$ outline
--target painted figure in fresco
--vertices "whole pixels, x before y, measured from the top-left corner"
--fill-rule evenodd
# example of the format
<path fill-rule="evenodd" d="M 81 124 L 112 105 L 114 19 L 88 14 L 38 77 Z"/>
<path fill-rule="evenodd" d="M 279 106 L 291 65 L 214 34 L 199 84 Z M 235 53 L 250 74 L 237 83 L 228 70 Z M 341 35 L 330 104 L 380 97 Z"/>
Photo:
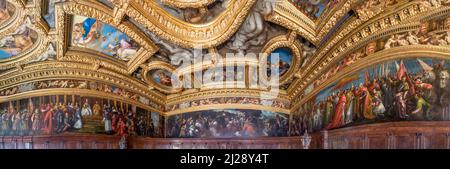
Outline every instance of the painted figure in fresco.
<path fill-rule="evenodd" d="M 60 103 L 56 105 L 55 106 L 55 118 L 56 128 L 55 128 L 57 133 L 61 133 L 64 128 L 64 114 L 61 103 Z"/>
<path fill-rule="evenodd" d="M 410 88 L 410 87 L 407 81 L 406 82 L 407 78 L 406 76 L 402 76 L 401 79 L 400 84 L 397 91 L 397 94 L 395 95 L 397 108 L 397 112 L 399 113 L 399 117 L 403 119 L 404 119 L 408 117 L 407 112 L 407 106 L 406 108 L 408 92 Z"/>
<path fill-rule="evenodd" d="M 92 110 L 89 104 L 89 101 L 86 99 L 81 110 L 81 113 L 83 117 L 86 116 L 91 116 L 93 115 Z"/>
<path fill-rule="evenodd" d="M 346 94 L 346 107 L 345 120 L 345 124 L 349 124 L 353 122 L 354 100 L 354 96 L 353 89 L 354 91 L 354 87 L 353 85 L 350 89 L 345 92 Z"/>
<path fill-rule="evenodd" d="M 327 127 L 327 129 L 330 129 L 339 127 L 343 125 L 345 125 L 345 113 L 346 101 L 346 97 L 344 93 L 340 94 L 339 100 L 336 106 L 333 120 L 330 123 Z"/>
<path fill-rule="evenodd" d="M 118 113 L 119 114 L 116 108 L 117 107 L 112 107 L 111 112 L 112 116 L 111 114 L 111 121 L 113 133 L 116 133 L 118 130 L 118 123 L 119 117 Z"/>
<path fill-rule="evenodd" d="M 138 116 L 137 124 L 137 128 L 138 132 L 137 130 L 138 135 L 143 136 L 147 135 L 146 131 L 146 127 L 145 122 L 143 116 Z"/>
<path fill-rule="evenodd" d="M 96 22 L 96 20 L 92 18 L 87 18 L 81 23 L 76 23 L 74 26 L 74 31 L 73 29 L 74 34 L 73 43 L 77 45 L 86 46 L 87 46 L 91 43 L 96 39 L 98 38 L 99 34 L 99 29 L 100 29 L 102 25 L 101 26 L 100 22 Z"/>
<path fill-rule="evenodd" d="M 28 24 L 22 24 L 16 31 L 10 35 L 6 36 L 1 39 L 0 40 L 0 59 L 7 58 L 17 55 L 23 51 L 30 48 L 32 46 L 34 42 L 32 36 L 36 33 L 32 30 L 28 28 Z"/>
<path fill-rule="evenodd" d="M 44 105 L 43 108 L 41 111 L 41 112 L 45 112 L 44 118 L 43 122 L 44 122 L 43 134 L 48 134 L 46 135 L 52 134 L 53 128 L 53 110 L 50 103 L 45 107 Z"/>
<path fill-rule="evenodd" d="M 31 118 L 32 114 L 31 111 L 26 110 L 22 113 L 21 117 L 22 121 L 21 127 L 22 125 L 22 135 L 27 135 L 31 132 L 29 132 L 31 129 Z"/>
<path fill-rule="evenodd" d="M 79 103 L 75 103 L 74 112 L 75 113 L 74 118 L 75 124 L 74 122 L 73 128 L 77 130 L 81 129 L 83 127 L 82 116 L 82 111 L 78 104 Z"/>
<path fill-rule="evenodd" d="M 110 134 L 114 133 L 113 132 L 112 125 L 112 121 L 110 106 L 105 104 L 104 103 L 103 110 L 103 117 L 104 127 L 105 133 Z"/>
<path fill-rule="evenodd" d="M 32 126 L 32 130 L 34 134 L 36 134 L 41 130 L 42 126 L 42 118 L 41 114 L 40 109 L 35 109 L 33 114 L 31 118 Z"/>
<path fill-rule="evenodd" d="M 93 109 L 93 113 L 95 117 L 101 117 L 102 116 L 101 107 L 98 102 L 97 100 L 94 105 L 92 111 Z"/>
<path fill-rule="evenodd" d="M 168 86 L 172 86 L 172 81 L 170 76 L 161 71 L 161 73 L 160 71 L 157 75 L 159 78 L 161 84 Z"/>
<path fill-rule="evenodd" d="M 11 120 L 12 124 L 12 128 L 11 128 L 13 135 L 19 134 L 19 133 L 21 129 L 21 116 L 20 112 L 16 110 L 13 107 L 12 112 Z"/>
<path fill-rule="evenodd" d="M 128 135 L 127 130 L 126 123 L 124 118 L 119 118 L 117 126 L 118 130 L 116 134 L 116 135 L 121 136 L 126 136 Z"/>
<path fill-rule="evenodd" d="M 362 115 L 365 119 L 370 120 L 374 119 L 375 117 L 375 115 L 373 113 L 372 101 L 372 97 L 367 86 L 360 84 L 360 92 L 359 90 L 360 96 L 360 101 L 361 99 L 360 106 L 360 110 L 362 111 Z"/>

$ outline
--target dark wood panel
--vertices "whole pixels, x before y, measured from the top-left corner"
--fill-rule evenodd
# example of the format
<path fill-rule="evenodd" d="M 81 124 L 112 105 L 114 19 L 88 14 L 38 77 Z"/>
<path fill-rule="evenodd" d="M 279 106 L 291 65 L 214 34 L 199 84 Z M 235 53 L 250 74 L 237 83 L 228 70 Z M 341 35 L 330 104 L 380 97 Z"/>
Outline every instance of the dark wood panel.
<path fill-rule="evenodd" d="M 327 131 L 323 131 L 311 134 L 311 140 L 309 148 L 314 149 L 439 149 L 450 149 L 450 122 L 398 122 L 375 124 L 338 129 Z M 302 149 L 301 137 L 275 137 L 219 139 L 209 138 L 205 139 L 197 138 L 186 138 L 182 139 L 166 138 L 128 137 L 128 148 L 135 149 L 240 149 Z M 0 149 L 25 149 L 29 148 L 40 149 L 118 149 L 120 138 L 116 136 L 96 135 L 60 135 L 56 136 L 0 136 Z"/>

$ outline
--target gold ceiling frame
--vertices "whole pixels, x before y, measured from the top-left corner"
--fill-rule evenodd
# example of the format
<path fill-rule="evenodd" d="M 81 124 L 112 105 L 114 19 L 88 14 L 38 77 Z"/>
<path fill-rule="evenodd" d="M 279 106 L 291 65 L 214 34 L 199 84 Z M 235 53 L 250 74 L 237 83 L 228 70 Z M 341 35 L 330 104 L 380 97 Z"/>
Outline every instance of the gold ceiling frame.
<path fill-rule="evenodd" d="M 335 62 L 342 57 L 344 52 L 351 49 L 360 44 L 365 43 L 377 36 L 381 36 L 387 30 L 410 26 L 411 25 L 410 21 L 413 19 L 418 19 L 430 16 L 434 14 L 442 14 L 442 12 L 450 10 L 450 7 L 432 8 L 425 8 L 417 3 L 409 3 L 395 8 L 397 9 L 376 17 L 369 22 L 365 22 L 362 27 L 359 19 L 354 22 L 343 26 L 347 28 L 342 31 L 323 48 L 318 52 L 310 63 L 310 65 L 296 76 L 304 79 L 302 82 L 296 81 L 291 86 L 288 92 L 292 98 L 298 95 L 315 77 L 318 74 L 326 67 L 333 62 Z M 321 64 L 316 64 L 321 60 Z"/>
<path fill-rule="evenodd" d="M 299 35 L 303 37 L 315 45 L 318 46 L 323 37 L 328 33 L 341 17 L 351 10 L 354 5 L 359 1 L 357 0 L 340 1 L 332 10 L 327 12 L 326 15 L 321 16 L 318 20 L 314 21 L 296 8 L 293 4 L 287 1 L 281 1 L 277 2 L 274 14 L 267 17 L 266 20 L 283 26 L 289 29 L 295 31 Z"/>
<path fill-rule="evenodd" d="M 119 87 L 146 97 L 159 104 L 164 105 L 165 101 L 165 95 L 159 94 L 155 92 L 149 91 L 147 85 L 137 81 L 136 80 L 125 75 L 118 74 L 102 68 L 95 70 L 92 69 L 92 65 L 87 63 L 82 63 L 51 61 L 44 62 L 38 62 L 26 65 L 22 70 L 9 71 L 2 76 L 7 77 L 0 82 L 1 90 L 5 89 L 8 87 L 27 83 L 31 81 L 36 81 L 48 79 L 81 79 L 100 82 Z"/>
<path fill-rule="evenodd" d="M 117 62 L 122 63 L 123 67 L 127 70 L 127 74 L 130 74 L 135 71 L 138 67 L 152 56 L 159 48 L 135 26 L 131 23 L 129 21 L 123 20 L 123 16 L 119 15 L 118 16 L 114 15 L 114 11 L 106 7 L 98 1 L 83 1 L 73 0 L 75 1 L 70 1 L 59 4 L 55 7 L 57 8 L 56 13 L 58 21 L 57 28 L 58 36 L 62 38 L 62 42 L 58 43 L 59 45 L 58 49 L 64 49 L 58 54 L 60 54 L 58 59 L 63 59 L 60 57 L 64 57 L 68 49 L 69 51 L 72 24 L 71 21 L 72 16 L 79 15 L 96 19 L 102 22 L 113 26 L 135 41 L 140 45 L 140 48 L 135 56 L 128 62 L 121 61 L 115 58 L 110 57 Z M 96 53 L 93 51 L 85 48 L 84 52 L 89 52 Z M 120 18 L 118 23 L 116 17 Z M 95 64 L 94 66 L 98 66 L 97 61 Z"/>
<path fill-rule="evenodd" d="M 85 89 L 75 89 L 71 88 L 69 89 L 65 89 L 59 88 L 61 89 L 42 89 L 29 91 L 21 93 L 11 96 L 0 96 L 0 102 L 7 102 L 17 100 L 26 99 L 34 97 L 41 97 L 59 95 L 77 95 L 83 97 L 91 97 L 104 99 L 108 99 L 116 101 L 118 101 L 137 106 L 152 112 L 156 112 L 162 115 L 163 113 L 161 111 L 149 106 L 134 100 L 124 98 L 120 96 L 103 92 L 93 90 Z"/>
<path fill-rule="evenodd" d="M 35 6 L 29 5 L 24 7 L 22 1 L 7 1 L 12 3 L 16 7 L 16 11 L 12 20 L 11 25 L 5 27 L 0 33 L 0 37 L 3 37 L 14 32 L 18 27 L 24 24 L 27 24 L 27 27 L 37 33 L 37 39 L 30 48 L 24 51 L 17 55 L 13 56 L 9 58 L 0 60 L 0 70 L 15 68 L 22 69 L 23 65 L 27 64 L 33 59 L 44 52 L 47 48 L 49 42 L 48 33 L 47 29 L 42 26 L 45 21 L 34 18 L 38 17 L 34 10 Z"/>
<path fill-rule="evenodd" d="M 408 46 L 403 46 L 387 49 L 377 52 L 359 60 L 350 66 L 345 68 L 344 69 L 322 83 L 306 96 L 302 98 L 298 102 L 291 105 L 291 111 L 293 112 L 310 99 L 322 90 L 333 83 L 340 79 L 358 72 L 364 69 L 384 62 L 397 59 L 418 58 L 433 58 L 450 60 L 450 50 L 449 46 L 420 45 L 410 45 Z"/>
<path fill-rule="evenodd" d="M 154 1 L 133 0 L 129 2 L 126 14 L 131 18 L 141 24 L 156 35 L 177 45 L 186 48 L 197 48 L 195 47 L 209 48 L 217 46 L 225 42 L 234 35 L 237 30 L 239 29 L 241 24 L 245 21 L 246 17 L 257 0 L 230 0 L 228 8 L 219 15 L 216 18 L 209 22 L 201 24 L 194 24 L 183 21 L 173 16 L 163 9 Z"/>
<path fill-rule="evenodd" d="M 263 47 L 262 52 L 263 53 L 262 58 L 259 59 L 262 61 L 261 64 L 267 64 L 267 57 L 274 51 L 279 48 L 287 48 L 291 50 L 293 55 L 292 56 L 292 65 L 289 69 L 285 74 L 286 75 L 281 76 L 279 80 L 279 85 L 282 85 L 289 81 L 290 79 L 294 77 L 295 71 L 300 67 L 300 63 L 302 63 L 301 52 L 302 54 L 301 45 L 295 39 L 297 36 L 295 32 L 291 32 L 286 35 L 281 35 L 273 38 Z M 266 72 L 265 71 L 263 72 L 259 72 L 259 77 L 262 77 L 262 83 L 266 84 L 270 83 L 268 79 L 269 79 Z"/>
<path fill-rule="evenodd" d="M 277 107 L 259 105 L 243 104 L 211 104 L 213 105 L 208 105 L 191 107 L 184 109 L 178 109 L 173 111 L 165 112 L 164 116 L 170 116 L 179 114 L 190 113 L 201 111 L 212 110 L 219 110 L 223 109 L 224 110 L 229 109 L 250 110 L 260 110 L 281 113 L 290 115 L 290 110 L 288 109 L 276 108 Z"/>
<path fill-rule="evenodd" d="M 155 61 L 150 63 L 143 69 L 141 77 L 142 76 L 145 80 L 153 89 L 153 87 L 165 93 L 171 94 L 181 92 L 183 89 L 183 83 L 182 79 L 178 76 L 174 74 L 175 68 L 171 65 L 168 63 L 160 61 Z M 178 86 L 170 87 L 159 84 L 152 78 L 148 75 L 151 70 L 165 70 L 172 74 L 173 75 L 177 76 Z"/>
<path fill-rule="evenodd" d="M 214 0 L 161 0 L 161 2 L 165 5 L 166 5 L 177 8 L 197 8 L 206 7 L 216 1 Z"/>

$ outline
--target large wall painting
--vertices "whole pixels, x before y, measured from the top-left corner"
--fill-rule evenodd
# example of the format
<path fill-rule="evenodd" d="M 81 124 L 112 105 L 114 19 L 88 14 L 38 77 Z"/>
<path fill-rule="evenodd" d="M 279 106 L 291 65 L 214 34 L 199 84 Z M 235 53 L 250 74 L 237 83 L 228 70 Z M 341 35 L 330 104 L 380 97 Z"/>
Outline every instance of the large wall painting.
<path fill-rule="evenodd" d="M 72 40 L 71 42 L 72 46 L 82 47 L 91 49 L 102 53 L 107 55 L 124 61 L 128 61 L 134 58 L 139 48 L 138 44 L 126 35 L 110 25 L 106 24 L 95 19 L 77 15 L 73 17 L 72 24 Z"/>
<path fill-rule="evenodd" d="M 423 57 L 424 58 L 412 58 L 390 61 L 375 65 L 343 78 L 322 90 L 293 113 L 291 120 L 290 135 L 296 135 L 301 134 L 306 131 L 315 131 L 339 128 L 348 126 L 378 122 L 424 120 L 436 121 L 443 120 L 450 120 L 450 78 L 449 74 L 450 68 L 450 60 L 435 59 Z"/>
<path fill-rule="evenodd" d="M 16 136 L 39 135 L 80 134 L 103 134 L 123 136 L 143 136 L 162 137 L 162 125 L 144 123 L 147 121 L 160 123 L 160 118 L 158 113 L 153 113 L 133 105 L 113 100 L 94 97 L 88 97 L 76 95 L 52 95 L 48 96 L 42 96 L 0 103 L 0 136 Z M 154 127 L 147 127 L 150 125 Z"/>
<path fill-rule="evenodd" d="M 223 138 L 246 137 L 262 137 L 266 136 L 275 137 L 287 136 L 288 132 L 288 115 L 280 113 L 256 110 L 209 110 L 207 111 L 202 111 L 175 115 L 167 117 L 166 128 L 166 137 L 173 138 Z"/>

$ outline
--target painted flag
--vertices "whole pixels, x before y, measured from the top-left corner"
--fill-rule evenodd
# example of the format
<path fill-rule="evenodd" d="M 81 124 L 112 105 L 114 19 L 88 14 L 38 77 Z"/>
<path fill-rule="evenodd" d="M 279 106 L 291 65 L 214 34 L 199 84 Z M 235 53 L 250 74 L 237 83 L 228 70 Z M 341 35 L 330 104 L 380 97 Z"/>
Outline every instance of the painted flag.
<path fill-rule="evenodd" d="M 407 72 L 406 68 L 403 63 L 403 61 L 401 61 L 400 66 L 397 72 L 397 78 L 400 79 L 407 74 Z"/>

